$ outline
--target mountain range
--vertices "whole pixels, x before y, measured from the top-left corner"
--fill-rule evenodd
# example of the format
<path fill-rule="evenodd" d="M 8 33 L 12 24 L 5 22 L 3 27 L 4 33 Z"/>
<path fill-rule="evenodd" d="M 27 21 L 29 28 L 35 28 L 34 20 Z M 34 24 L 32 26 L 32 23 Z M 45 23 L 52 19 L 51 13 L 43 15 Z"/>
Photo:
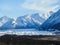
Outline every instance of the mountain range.
<path fill-rule="evenodd" d="M 3 30 L 8 29 L 19 29 L 32 28 L 37 28 L 38 29 L 41 24 L 46 20 L 41 17 L 40 16 L 38 13 L 34 13 L 36 14 L 27 15 L 18 17 L 17 19 L 6 17 L 8 16 L 4 16 L 0 18 L 0 29 L 2 30 L 5 29 Z"/>
<path fill-rule="evenodd" d="M 60 10 L 57 10 L 59 11 L 49 14 L 51 15 L 47 20 L 41 17 L 39 13 L 29 14 L 31 15 L 26 15 L 18 17 L 17 18 L 17 19 L 14 18 L 10 18 L 6 16 L 1 17 L 0 20 L 0 30 L 1 30 L 5 29 L 3 30 L 7 29 L 40 29 L 44 30 L 51 29 L 56 29 L 60 30 Z"/>

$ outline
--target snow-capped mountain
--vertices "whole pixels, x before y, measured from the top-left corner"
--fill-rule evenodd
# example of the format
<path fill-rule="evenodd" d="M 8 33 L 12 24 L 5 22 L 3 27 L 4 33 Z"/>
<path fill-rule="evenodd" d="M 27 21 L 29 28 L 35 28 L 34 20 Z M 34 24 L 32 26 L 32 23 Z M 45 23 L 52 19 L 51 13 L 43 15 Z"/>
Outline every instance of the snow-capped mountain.
<path fill-rule="evenodd" d="M 17 25 L 16 28 L 38 28 L 38 26 L 39 26 L 46 20 L 41 17 L 40 16 L 38 13 L 34 13 L 36 14 L 22 16 L 23 17 L 18 17 L 16 20 Z"/>
<path fill-rule="evenodd" d="M 13 19 L 6 16 L 4 16 L 0 18 L 0 29 L 9 29 L 13 28 L 13 23 L 12 25 Z"/>
<path fill-rule="evenodd" d="M 41 17 L 38 13 L 34 13 L 36 14 L 24 15 L 26 16 L 21 16 L 16 19 L 14 18 L 15 19 L 11 18 L 10 18 L 6 16 L 1 17 L 0 20 L 0 29 L 19 29 L 23 28 L 21 29 L 30 28 L 39 28 L 41 24 L 45 21 L 45 19 Z"/>
<path fill-rule="evenodd" d="M 41 27 L 44 29 L 60 29 L 60 10 L 58 10 L 58 11 L 54 13 L 43 23 Z"/>

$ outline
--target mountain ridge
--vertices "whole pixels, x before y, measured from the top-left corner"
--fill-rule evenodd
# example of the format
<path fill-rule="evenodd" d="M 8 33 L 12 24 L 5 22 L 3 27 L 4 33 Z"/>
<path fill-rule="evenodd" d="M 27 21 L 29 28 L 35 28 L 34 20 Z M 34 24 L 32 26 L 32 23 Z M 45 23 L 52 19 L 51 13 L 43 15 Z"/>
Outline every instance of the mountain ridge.
<path fill-rule="evenodd" d="M 21 29 L 26 28 L 37 28 L 46 20 L 44 19 L 41 17 L 40 17 L 38 13 L 34 13 L 36 14 L 27 15 L 18 17 L 17 19 L 9 18 L 11 17 L 4 16 L 0 18 L 0 25 L 1 23 L 0 28 L 1 30 L 8 29 L 19 29 L 23 28 Z M 3 22 L 3 23 L 2 24 L 2 22 Z"/>
<path fill-rule="evenodd" d="M 58 28 L 58 24 L 60 27 L 60 10 L 58 10 L 58 11 L 52 14 L 41 26 L 43 29 L 56 29 L 60 30 L 60 28 Z"/>

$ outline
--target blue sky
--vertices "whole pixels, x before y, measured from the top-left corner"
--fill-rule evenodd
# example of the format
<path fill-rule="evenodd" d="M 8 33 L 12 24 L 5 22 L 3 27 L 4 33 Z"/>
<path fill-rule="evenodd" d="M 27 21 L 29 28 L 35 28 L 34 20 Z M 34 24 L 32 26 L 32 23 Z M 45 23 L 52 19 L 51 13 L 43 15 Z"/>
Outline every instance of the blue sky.
<path fill-rule="evenodd" d="M 60 0 L 0 0 L 0 17 L 4 16 L 15 17 L 13 18 L 21 16 L 28 14 L 39 12 L 37 13 L 44 13 L 42 12 L 46 13 L 50 11 L 55 11 L 59 9 L 60 7 Z"/>

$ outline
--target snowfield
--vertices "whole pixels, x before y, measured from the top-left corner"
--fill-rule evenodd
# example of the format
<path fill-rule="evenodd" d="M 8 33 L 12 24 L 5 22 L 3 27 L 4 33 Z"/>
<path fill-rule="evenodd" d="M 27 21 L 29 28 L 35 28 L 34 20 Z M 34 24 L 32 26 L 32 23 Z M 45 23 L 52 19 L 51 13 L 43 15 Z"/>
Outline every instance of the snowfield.
<path fill-rule="evenodd" d="M 12 29 L 12 30 L 0 31 L 0 36 L 7 34 L 16 35 L 56 35 L 52 32 L 46 31 L 39 31 L 35 29 Z"/>

